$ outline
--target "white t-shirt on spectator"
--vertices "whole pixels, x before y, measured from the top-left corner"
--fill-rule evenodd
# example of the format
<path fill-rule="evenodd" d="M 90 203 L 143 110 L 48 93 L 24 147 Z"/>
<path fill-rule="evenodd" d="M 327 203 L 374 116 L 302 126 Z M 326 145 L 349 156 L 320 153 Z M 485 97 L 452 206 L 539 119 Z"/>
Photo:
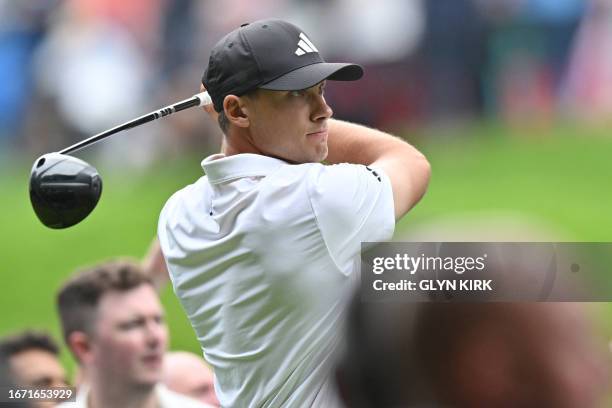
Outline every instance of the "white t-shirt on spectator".
<path fill-rule="evenodd" d="M 173 195 L 162 210 L 159 222 L 158 235 L 174 289 L 194 328 L 207 360 L 214 367 L 217 395 L 222 405 L 230 407 L 335 406 L 337 401 L 332 375 L 333 356 L 342 342 L 344 318 L 349 295 L 359 280 L 359 256 L 362 241 L 382 241 L 392 238 L 395 222 L 392 190 L 389 179 L 381 170 L 353 164 L 325 165 L 314 163 L 292 165 L 278 159 L 254 154 L 223 155 L 218 153 L 201 162 L 206 175 Z"/>
<path fill-rule="evenodd" d="M 206 404 L 187 396 L 171 391 L 162 384 L 157 384 L 155 387 L 155 392 L 157 396 L 158 408 L 214 408 L 210 405 Z M 78 391 L 74 402 L 64 402 L 56 406 L 56 408 L 88 408 L 89 386 L 87 385 L 82 385 Z"/>

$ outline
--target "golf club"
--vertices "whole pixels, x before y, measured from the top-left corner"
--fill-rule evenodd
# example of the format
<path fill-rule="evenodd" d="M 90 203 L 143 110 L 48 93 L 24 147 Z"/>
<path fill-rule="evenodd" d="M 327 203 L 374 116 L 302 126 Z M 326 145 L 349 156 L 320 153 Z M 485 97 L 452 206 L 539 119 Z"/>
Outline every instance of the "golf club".
<path fill-rule="evenodd" d="M 202 92 L 192 97 L 144 115 L 100 133 L 70 146 L 58 152 L 48 153 L 36 159 L 32 168 L 29 187 L 30 198 L 34 211 L 42 223 L 49 228 L 60 229 L 72 226 L 80 222 L 90 214 L 98 203 L 102 190 L 102 180 L 97 170 L 85 161 L 68 155 L 100 141 L 119 132 L 136 127 L 149 122 L 192 107 L 208 105 L 212 103 L 211 99 L 207 92 Z"/>

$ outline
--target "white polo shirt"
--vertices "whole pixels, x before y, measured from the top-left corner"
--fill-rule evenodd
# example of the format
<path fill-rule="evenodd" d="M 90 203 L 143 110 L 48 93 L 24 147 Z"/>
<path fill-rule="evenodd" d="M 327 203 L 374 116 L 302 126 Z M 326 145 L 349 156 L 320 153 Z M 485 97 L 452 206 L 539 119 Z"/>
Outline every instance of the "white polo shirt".
<path fill-rule="evenodd" d="M 207 158 L 201 163 L 206 175 L 173 195 L 162 210 L 159 222 L 158 235 L 174 289 L 194 328 L 207 360 L 214 367 L 218 397 L 223 407 L 335 406 L 337 401 L 331 373 L 334 362 L 332 357 L 342 340 L 348 296 L 358 280 L 360 246 L 362 241 L 382 241 L 392 238 L 395 223 L 392 191 L 389 179 L 381 170 L 353 164 L 325 165 L 314 163 L 292 165 L 275 158 L 252 154 L 228 156 L 217 154 Z"/>

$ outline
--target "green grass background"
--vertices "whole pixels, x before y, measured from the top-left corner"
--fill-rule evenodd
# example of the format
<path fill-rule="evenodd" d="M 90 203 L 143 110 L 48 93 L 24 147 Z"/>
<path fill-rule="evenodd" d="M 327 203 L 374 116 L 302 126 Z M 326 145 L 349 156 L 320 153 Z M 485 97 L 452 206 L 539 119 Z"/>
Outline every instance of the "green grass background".
<path fill-rule="evenodd" d="M 433 130 L 409 133 L 408 137 L 428 156 L 433 170 L 429 191 L 421 203 L 399 223 L 398 233 L 409 231 L 411 227 L 454 214 L 511 211 L 535 217 L 562 229 L 572 241 L 612 241 L 612 137 L 604 127 L 595 128 L 576 125 L 526 129 L 508 128 L 493 123 L 456 129 Z M 155 233 L 158 213 L 172 192 L 201 176 L 200 156 L 184 157 L 181 161 L 159 162 L 149 170 L 118 170 L 90 160 L 104 177 L 104 192 L 96 210 L 81 224 L 65 230 L 50 230 L 40 224 L 30 207 L 27 184 L 33 157 L 0 157 L 0 229 L 0 267 L 2 288 L 0 298 L 0 335 L 31 327 L 46 329 L 59 339 L 59 327 L 54 304 L 55 292 L 65 278 L 79 267 L 119 255 L 142 257 Z M 162 297 L 167 313 L 171 336 L 171 348 L 200 351 L 193 332 L 170 288 L 166 288 Z M 63 359 L 70 367 L 74 366 L 67 352 Z M 603 318 L 612 315 L 604 304 Z"/>

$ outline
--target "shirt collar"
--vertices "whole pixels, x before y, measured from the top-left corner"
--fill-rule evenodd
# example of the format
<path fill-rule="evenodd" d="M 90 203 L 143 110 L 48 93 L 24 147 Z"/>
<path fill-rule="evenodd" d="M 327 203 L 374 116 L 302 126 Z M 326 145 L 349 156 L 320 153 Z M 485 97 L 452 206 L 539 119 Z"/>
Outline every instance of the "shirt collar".
<path fill-rule="evenodd" d="M 90 406 L 89 397 L 90 392 L 90 388 L 88 384 L 84 382 L 79 386 L 78 391 L 76 395 L 75 402 L 75 406 L 81 408 L 86 408 Z M 166 401 L 170 396 L 171 393 L 163 384 L 159 383 L 155 387 L 155 392 L 156 392 L 158 401 L 162 407 L 169 406 L 173 406 Z"/>
<path fill-rule="evenodd" d="M 209 156 L 202 161 L 201 165 L 211 184 L 215 184 L 234 179 L 253 176 L 266 176 L 272 173 L 282 166 L 289 164 L 279 159 L 262 155 L 245 153 L 228 156 L 221 154 L 216 154 Z"/>

